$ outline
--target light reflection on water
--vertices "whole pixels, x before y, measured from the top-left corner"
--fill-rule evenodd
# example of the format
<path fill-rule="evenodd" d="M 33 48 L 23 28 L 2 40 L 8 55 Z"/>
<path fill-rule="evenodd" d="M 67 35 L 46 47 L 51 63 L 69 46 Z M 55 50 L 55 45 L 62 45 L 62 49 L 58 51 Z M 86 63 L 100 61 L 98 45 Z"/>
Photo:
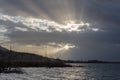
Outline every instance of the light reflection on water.
<path fill-rule="evenodd" d="M 67 68 L 22 68 L 24 69 L 26 73 L 24 74 L 14 74 L 16 73 L 8 74 L 0 74 L 0 80 L 120 80 L 120 64 L 80 64 L 86 67 L 75 67 L 69 68 L 71 67 Z"/>

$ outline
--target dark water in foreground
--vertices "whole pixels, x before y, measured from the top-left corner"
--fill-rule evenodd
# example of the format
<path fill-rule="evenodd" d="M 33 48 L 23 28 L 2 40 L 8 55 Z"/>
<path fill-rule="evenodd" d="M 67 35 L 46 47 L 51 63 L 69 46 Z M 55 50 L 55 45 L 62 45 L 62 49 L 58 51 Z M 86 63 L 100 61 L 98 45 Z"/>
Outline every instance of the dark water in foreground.
<path fill-rule="evenodd" d="M 120 64 L 79 64 L 84 66 L 86 67 L 79 67 L 63 68 L 21 68 L 27 73 L 22 74 L 18 74 L 14 73 L 8 74 L 1 73 L 0 76 L 0 80 L 120 80 Z"/>

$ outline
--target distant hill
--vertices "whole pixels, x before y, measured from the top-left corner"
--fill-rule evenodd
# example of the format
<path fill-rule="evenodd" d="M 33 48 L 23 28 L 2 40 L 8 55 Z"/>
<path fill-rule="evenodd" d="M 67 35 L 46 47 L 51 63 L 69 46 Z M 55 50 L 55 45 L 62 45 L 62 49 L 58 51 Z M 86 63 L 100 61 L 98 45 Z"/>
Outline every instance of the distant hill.
<path fill-rule="evenodd" d="M 112 61 L 108 61 L 96 60 L 92 60 L 82 61 L 78 61 L 68 60 L 64 60 L 65 63 L 120 63 L 118 60 L 118 62 Z"/>
<path fill-rule="evenodd" d="M 38 61 L 42 59 L 45 59 L 45 57 L 38 55 L 30 53 L 19 52 L 11 51 L 7 49 L 0 46 L 0 59 L 6 60 L 10 59 L 8 60 L 15 61 Z"/>
<path fill-rule="evenodd" d="M 34 54 L 30 53 L 19 52 L 11 51 L 7 49 L 0 46 L 0 61 L 1 65 L 0 66 L 5 66 L 5 67 L 9 66 L 16 67 L 72 67 L 69 65 L 67 65 L 61 60 L 49 58 Z"/>

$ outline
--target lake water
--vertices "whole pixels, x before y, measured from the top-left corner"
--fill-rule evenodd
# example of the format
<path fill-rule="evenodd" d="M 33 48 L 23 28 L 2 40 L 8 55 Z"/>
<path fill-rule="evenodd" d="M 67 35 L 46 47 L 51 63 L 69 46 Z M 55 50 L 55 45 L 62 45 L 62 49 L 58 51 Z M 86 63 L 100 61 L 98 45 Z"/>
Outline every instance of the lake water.
<path fill-rule="evenodd" d="M 6 74 L 1 73 L 0 76 L 0 80 L 120 80 L 120 64 L 79 64 L 85 66 L 86 67 L 79 67 L 63 68 L 22 68 L 22 70 L 26 73 L 22 74 L 18 74 L 14 73 Z"/>

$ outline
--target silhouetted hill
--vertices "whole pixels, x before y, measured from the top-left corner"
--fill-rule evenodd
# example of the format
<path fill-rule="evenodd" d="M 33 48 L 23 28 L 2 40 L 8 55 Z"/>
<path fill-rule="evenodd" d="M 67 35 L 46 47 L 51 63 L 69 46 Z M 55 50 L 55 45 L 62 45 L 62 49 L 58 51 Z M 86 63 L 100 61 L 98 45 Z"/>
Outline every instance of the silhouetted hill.
<path fill-rule="evenodd" d="M 0 59 L 6 60 L 10 59 L 8 60 L 15 61 L 36 61 L 40 60 L 44 58 L 45 60 L 45 57 L 38 55 L 30 53 L 18 52 L 13 51 L 9 51 L 8 49 L 1 47 L 0 48 Z"/>
<path fill-rule="evenodd" d="M 19 52 L 11 51 L 2 47 L 0 47 L 0 61 L 1 65 L 0 66 L 7 67 L 7 66 L 18 67 L 70 67 L 70 65 L 69 65 L 63 64 L 65 63 L 61 60 L 54 59 L 45 57 L 38 55 L 30 53 Z"/>

